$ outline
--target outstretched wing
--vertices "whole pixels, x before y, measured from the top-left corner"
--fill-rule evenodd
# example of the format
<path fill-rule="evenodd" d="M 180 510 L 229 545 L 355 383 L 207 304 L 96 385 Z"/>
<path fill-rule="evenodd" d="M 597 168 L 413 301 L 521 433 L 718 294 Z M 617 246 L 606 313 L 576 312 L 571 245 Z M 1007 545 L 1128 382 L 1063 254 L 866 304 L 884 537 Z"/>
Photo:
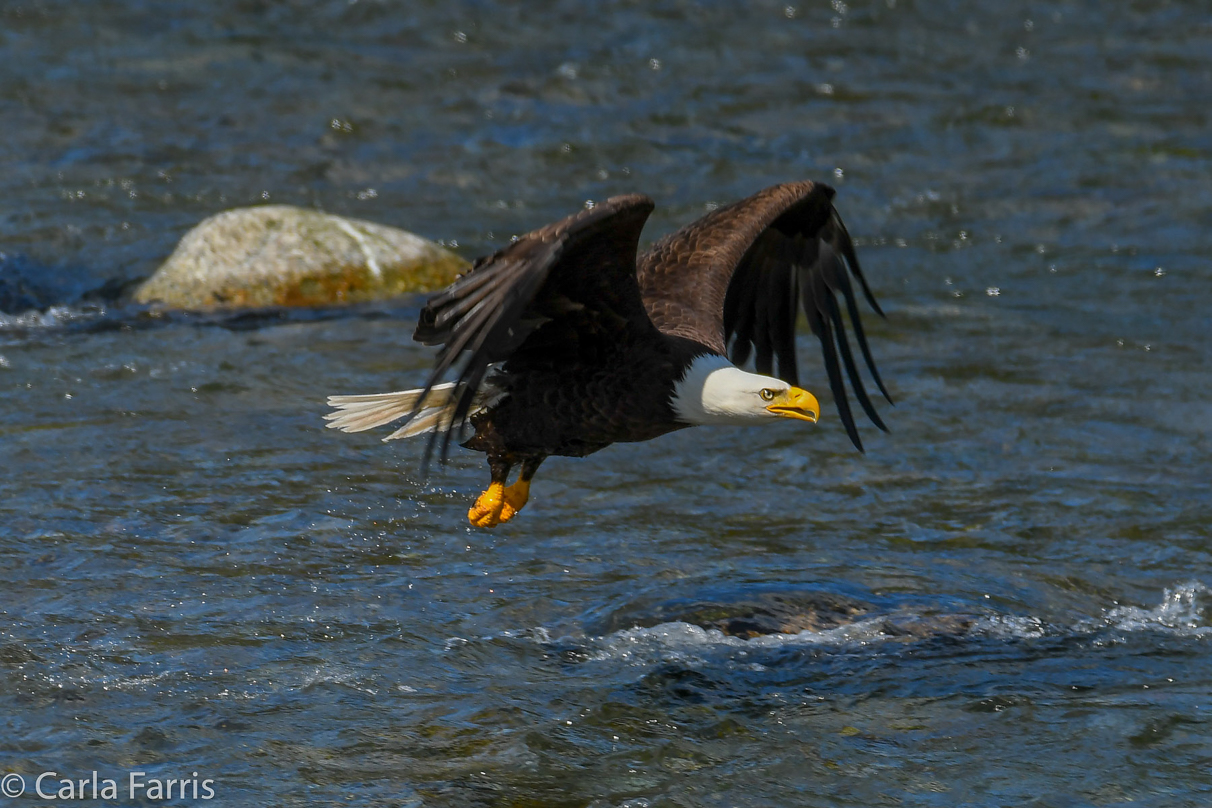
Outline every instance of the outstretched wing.
<path fill-rule="evenodd" d="M 837 295 L 841 294 L 858 347 L 880 392 L 891 402 L 872 358 L 859 315 L 852 277 L 873 309 L 883 316 L 863 276 L 850 237 L 832 202 L 834 189 L 807 181 L 770 187 L 746 199 L 718 209 L 661 240 L 640 259 L 639 280 L 644 302 L 653 323 L 664 333 L 690 338 L 724 355 L 731 340 L 731 360 L 739 366 L 753 353 L 757 372 L 772 375 L 777 358 L 778 377 L 798 386 L 794 330 L 801 304 L 813 332 L 821 342 L 825 367 L 841 420 L 856 448 L 862 449 L 843 380 L 843 365 L 857 400 L 875 425 L 887 431 L 866 391 L 852 353 Z"/>
<path fill-rule="evenodd" d="M 538 329 L 545 326 L 544 343 L 550 342 L 562 325 L 572 342 L 613 339 L 630 328 L 653 328 L 644 309 L 636 277 L 636 255 L 640 232 L 655 204 L 645 195 L 613 196 L 604 202 L 528 234 L 493 255 L 478 260 L 472 270 L 426 303 L 413 338 L 427 345 L 442 345 L 419 401 L 457 365 L 452 424 L 460 425 L 469 412 L 490 365 L 512 359 Z M 454 429 L 440 434 L 444 462 Z M 427 461 L 439 436 L 435 431 L 426 450 Z"/>

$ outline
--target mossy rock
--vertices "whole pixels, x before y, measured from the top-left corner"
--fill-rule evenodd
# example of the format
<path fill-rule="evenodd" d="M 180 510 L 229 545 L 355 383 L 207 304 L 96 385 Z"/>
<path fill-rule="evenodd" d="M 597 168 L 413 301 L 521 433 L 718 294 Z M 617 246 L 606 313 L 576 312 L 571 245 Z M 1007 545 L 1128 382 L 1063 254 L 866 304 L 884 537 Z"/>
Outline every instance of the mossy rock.
<path fill-rule="evenodd" d="M 310 307 L 386 299 L 408 293 L 432 291 L 446 286 L 470 266 L 461 257 L 430 241 L 403 230 L 290 206 L 264 206 L 226 211 L 204 220 L 184 237 L 168 260 L 134 293 L 135 302 L 182 309 L 203 309 L 281 306 Z"/>

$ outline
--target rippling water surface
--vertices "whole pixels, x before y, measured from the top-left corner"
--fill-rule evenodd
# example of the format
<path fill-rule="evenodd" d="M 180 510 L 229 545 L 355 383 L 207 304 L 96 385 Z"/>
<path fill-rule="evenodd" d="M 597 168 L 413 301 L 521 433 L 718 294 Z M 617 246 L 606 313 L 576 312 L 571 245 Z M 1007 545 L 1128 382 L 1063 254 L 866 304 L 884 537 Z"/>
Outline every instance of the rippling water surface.
<path fill-rule="evenodd" d="M 210 777 L 223 804 L 469 806 L 1208 805 L 1212 788 L 1212 471 L 1212 135 L 1212 17 L 1205 3 L 1002 2 L 656 3 L 143 2 L 40 2 L 0 4 L 0 292 L 37 308 L 0 315 L 0 774 L 88 776 Z M 773 182 L 806 177 L 831 181 L 888 319 L 870 324 L 875 353 L 898 405 L 886 412 L 890 434 L 865 429 L 866 455 L 853 452 L 830 405 L 816 428 L 692 431 L 545 465 L 523 517 L 491 533 L 468 529 L 465 509 L 487 478 L 480 456 L 461 453 L 445 473 L 420 479 L 417 448 L 322 430 L 324 395 L 400 388 L 423 378 L 430 354 L 409 342 L 418 302 L 263 318 L 151 317 L 113 302 L 124 285 L 151 272 L 185 231 L 208 213 L 270 199 L 401 225 L 474 256 L 597 198 L 639 190 L 659 201 L 647 238 Z M 690 622 L 741 603 L 824 600 L 849 610 L 833 622 L 747 640 Z M 812 336 L 800 339 L 807 386 L 824 387 Z"/>

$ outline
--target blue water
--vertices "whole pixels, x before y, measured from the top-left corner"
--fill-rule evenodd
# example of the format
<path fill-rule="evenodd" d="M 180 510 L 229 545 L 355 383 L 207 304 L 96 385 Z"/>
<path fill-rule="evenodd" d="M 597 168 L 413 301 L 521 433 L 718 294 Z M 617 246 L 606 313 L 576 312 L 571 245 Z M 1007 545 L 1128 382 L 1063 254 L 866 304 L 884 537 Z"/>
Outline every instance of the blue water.
<path fill-rule="evenodd" d="M 36 775 L 213 779 L 216 804 L 448 806 L 1206 806 L 1212 797 L 1212 530 L 1212 269 L 1212 15 L 1203 3 L 598 3 L 211 2 L 46 2 L 0 5 L 0 281 L 32 283 L 35 309 L 0 313 L 0 771 L 24 776 L 30 805 Z M 658 201 L 645 240 L 770 183 L 807 177 L 830 181 L 888 319 L 868 318 L 873 350 L 898 405 L 884 410 L 890 433 L 864 428 L 865 456 L 854 452 L 832 410 L 812 335 L 801 333 L 802 379 L 825 406 L 817 427 L 693 430 L 543 466 L 525 513 L 493 533 L 468 529 L 465 510 L 488 478 L 480 456 L 461 452 L 444 473 L 419 477 L 420 448 L 322 429 L 325 395 L 398 389 L 423 379 L 432 354 L 410 342 L 417 300 L 311 315 L 155 318 L 121 304 L 116 290 L 152 272 L 186 230 L 211 212 L 269 199 L 400 225 L 473 257 L 597 198 L 640 190 Z M 855 605 L 849 614 L 814 629 L 743 639 L 690 622 L 746 602 L 824 596 Z"/>

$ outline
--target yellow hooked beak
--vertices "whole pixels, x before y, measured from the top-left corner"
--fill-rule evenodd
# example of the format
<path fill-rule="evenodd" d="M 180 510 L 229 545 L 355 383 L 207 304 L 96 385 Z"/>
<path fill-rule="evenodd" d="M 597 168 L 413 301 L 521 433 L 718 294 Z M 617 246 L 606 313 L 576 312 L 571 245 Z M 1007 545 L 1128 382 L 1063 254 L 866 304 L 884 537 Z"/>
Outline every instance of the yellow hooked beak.
<path fill-rule="evenodd" d="M 805 420 L 813 423 L 817 422 L 820 410 L 818 401 L 812 394 L 805 390 L 796 387 L 792 387 L 777 394 L 766 408 L 770 412 L 780 416 Z"/>

